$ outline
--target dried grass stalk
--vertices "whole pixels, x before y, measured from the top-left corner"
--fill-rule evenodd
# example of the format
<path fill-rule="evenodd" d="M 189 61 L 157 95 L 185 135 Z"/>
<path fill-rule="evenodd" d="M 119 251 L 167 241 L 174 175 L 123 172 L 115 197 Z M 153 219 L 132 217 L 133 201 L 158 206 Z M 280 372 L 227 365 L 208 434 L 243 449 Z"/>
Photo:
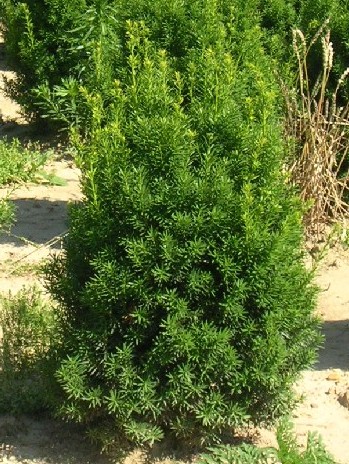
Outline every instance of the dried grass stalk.
<path fill-rule="evenodd" d="M 298 64 L 298 81 L 295 89 L 284 92 L 287 110 L 287 117 L 286 126 L 287 134 L 295 143 L 294 155 L 289 167 L 291 180 L 298 188 L 302 199 L 311 204 L 305 218 L 305 223 L 308 234 L 317 239 L 323 234 L 325 225 L 330 222 L 342 220 L 348 213 L 348 205 L 344 198 L 348 190 L 349 178 L 348 172 L 344 172 L 344 164 L 347 159 L 349 147 L 348 143 L 349 127 L 349 105 L 342 107 L 337 106 L 339 90 L 349 76 L 349 67 L 341 76 L 334 91 L 330 93 L 328 89 L 328 83 L 333 64 L 333 48 L 326 22 L 316 34 L 307 47 L 303 33 L 296 28 L 293 32 L 293 45 Z M 311 88 L 308 72 L 307 59 L 310 48 L 321 39 L 323 54 L 323 66 L 315 85 Z"/>

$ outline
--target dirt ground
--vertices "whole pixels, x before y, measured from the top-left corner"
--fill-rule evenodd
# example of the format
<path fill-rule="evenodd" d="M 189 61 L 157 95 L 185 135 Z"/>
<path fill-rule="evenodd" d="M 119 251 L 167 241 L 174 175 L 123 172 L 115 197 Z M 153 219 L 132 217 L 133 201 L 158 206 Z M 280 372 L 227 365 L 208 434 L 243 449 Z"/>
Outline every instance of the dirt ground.
<path fill-rule="evenodd" d="M 305 372 L 295 388 L 303 401 L 294 414 L 295 430 L 300 443 L 304 445 L 308 431 L 319 431 L 328 449 L 340 464 L 349 464 L 349 251 L 338 245 L 330 250 L 318 269 L 317 282 L 321 288 L 318 309 L 324 321 L 323 330 L 326 341 L 318 362 L 311 370 Z M 0 240 L 0 291 L 13 293 L 22 288 L 38 282 L 34 266 L 52 253 L 60 252 L 61 238 L 67 231 L 67 203 L 81 199 L 79 173 L 72 161 L 64 157 L 51 163 L 48 169 L 67 182 L 65 186 L 55 186 L 43 184 L 33 184 L 21 186 L 9 194 L 17 209 L 17 222 L 10 235 L 1 235 Z M 0 416 L 0 462 L 55 464 L 71 463 L 80 464 L 111 462 L 85 441 L 79 429 L 43 418 Z M 0 137 L 15 136 L 30 137 L 29 127 L 20 115 L 20 109 L 0 91 L 0 108 L 2 119 L 0 126 Z M 273 431 L 260 430 L 255 441 L 261 445 L 276 444 Z M 0 88 L 3 84 L 3 76 L 12 77 L 5 64 L 0 49 Z M 127 464 L 134 464 L 142 460 L 139 453 L 135 452 L 127 458 Z M 9 193 L 6 189 L 1 189 L 0 194 L 5 196 Z"/>

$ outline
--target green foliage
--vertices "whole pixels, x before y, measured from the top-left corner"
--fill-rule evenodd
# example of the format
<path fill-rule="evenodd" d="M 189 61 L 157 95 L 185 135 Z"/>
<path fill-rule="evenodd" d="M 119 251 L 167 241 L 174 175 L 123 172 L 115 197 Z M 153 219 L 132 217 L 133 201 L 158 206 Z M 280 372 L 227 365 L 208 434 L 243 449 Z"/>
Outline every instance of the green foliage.
<path fill-rule="evenodd" d="M 277 69 L 278 73 L 286 74 L 286 72 L 292 51 L 290 45 L 292 42 L 292 38 L 291 34 L 292 28 L 296 25 L 298 13 L 297 6 L 300 2 L 293 0 L 260 0 L 258 7 L 260 17 L 261 25 L 265 34 L 265 45 L 270 54 L 278 60 Z"/>
<path fill-rule="evenodd" d="M 87 8 L 85 0 L 28 0 L 20 2 L 16 0 L 1 0 L 2 9 L 1 13 L 2 27 L 4 33 L 8 62 L 17 73 L 17 80 L 9 83 L 8 89 L 11 95 L 22 105 L 28 116 L 36 116 L 37 112 L 36 103 L 32 90 L 48 81 L 51 86 L 60 83 L 61 77 L 69 75 L 76 65 L 76 58 L 70 50 L 71 46 L 69 31 L 75 27 L 79 18 L 79 13 Z"/>
<path fill-rule="evenodd" d="M 60 413 L 71 419 L 93 425 L 102 423 L 134 442 L 151 443 L 169 433 L 182 437 L 218 439 L 221 432 L 248 423 L 271 422 L 290 408 L 292 401 L 291 385 L 301 370 L 313 362 L 320 339 L 319 322 L 313 315 L 316 291 L 302 261 L 301 207 L 285 183 L 282 171 L 284 150 L 277 109 L 279 96 L 272 76 L 270 62 L 263 52 L 258 25 L 225 14 L 229 2 L 198 0 L 180 5 L 191 19 L 191 28 L 173 54 L 159 47 L 159 42 L 152 37 L 153 30 L 141 21 L 125 21 L 124 67 L 113 87 L 112 98 L 107 107 L 100 93 L 82 87 L 91 116 L 87 140 L 74 134 L 85 201 L 71 208 L 69 236 L 62 256 L 54 258 L 47 268 L 48 287 L 61 304 L 60 316 L 65 329 L 66 358 L 62 362 L 57 376 L 65 396 Z M 157 1 L 158 14 L 168 8 L 168 2 Z"/>
<path fill-rule="evenodd" d="M 0 230 L 8 230 L 14 222 L 15 220 L 15 209 L 13 205 L 8 201 L 8 198 L 2 198 L 0 201 Z"/>
<path fill-rule="evenodd" d="M 17 138 L 10 141 L 1 138 L 0 143 L 0 186 L 11 185 L 18 183 L 36 180 L 38 175 L 49 156 L 49 152 L 44 153 L 35 146 L 31 146 L 23 147 Z M 0 200 L 0 230 L 8 229 L 15 222 L 15 207 L 9 202 L 8 196 Z"/>
<path fill-rule="evenodd" d="M 38 173 L 43 167 L 50 155 L 50 152 L 42 152 L 37 146 L 30 146 L 24 147 L 17 138 L 10 141 L 5 140 L 7 139 L 0 139 L 0 186 L 24 182 L 34 181 Z"/>
<path fill-rule="evenodd" d="M 277 458 L 276 450 L 272 448 L 263 449 L 247 444 L 242 444 L 242 445 L 234 447 L 226 445 L 217 446 L 208 449 L 209 453 L 200 456 L 198 462 L 200 464 L 280 464 L 280 462 Z"/>
<path fill-rule="evenodd" d="M 91 115 L 81 84 L 90 92 L 98 93 L 106 108 L 113 100 L 114 81 L 120 79 L 128 65 L 125 57 L 127 53 L 126 32 L 127 20 L 143 22 L 149 31 L 149 39 L 177 59 L 179 69 L 185 64 L 181 62 L 190 50 L 195 49 L 204 40 L 207 47 L 215 30 L 206 31 L 208 36 L 196 35 L 195 28 L 205 26 L 201 23 L 201 1 L 195 0 L 188 5 L 181 0 L 172 1 L 164 5 L 162 1 L 136 0 L 109 1 L 105 0 L 26 0 L 22 2 L 15 0 L 2 0 L 2 18 L 6 47 L 10 63 L 19 76 L 17 80 L 9 83 L 8 88 L 12 96 L 21 104 L 28 115 L 45 117 L 50 122 L 55 121 L 67 127 L 73 125 L 84 129 Z M 277 55 L 285 55 L 285 39 L 295 16 L 293 3 L 282 0 L 256 0 L 249 2 L 230 0 L 226 2 L 218 2 L 221 13 L 220 19 L 228 29 L 233 22 L 231 47 L 238 51 L 245 32 L 260 23 L 270 32 L 265 41 Z"/>
<path fill-rule="evenodd" d="M 302 452 L 299 448 L 297 444 L 296 438 L 292 432 L 292 426 L 286 421 L 282 422 L 277 431 L 277 436 L 278 448 L 277 455 L 281 463 L 292 464 L 296 464 L 300 463 L 305 464 L 336 464 L 334 459 L 326 450 L 323 444 L 321 437 L 314 433 L 309 433 L 308 436 L 306 449 Z"/>
<path fill-rule="evenodd" d="M 195 32 L 200 16 L 201 2 L 196 0 L 187 5 L 183 0 L 176 0 L 164 5 L 161 0 L 152 1 L 146 0 L 23 0 L 1 0 L 2 11 L 1 18 L 6 41 L 6 47 L 10 63 L 18 75 L 18 79 L 9 83 L 8 88 L 12 96 L 21 104 L 28 115 L 46 117 L 50 122 L 57 121 L 67 127 L 73 124 L 84 128 L 90 115 L 81 90 L 81 84 L 91 92 L 98 92 L 106 108 L 112 102 L 113 82 L 120 77 L 127 65 L 125 61 L 125 25 L 127 20 L 143 21 L 149 31 L 149 39 L 180 61 L 186 56 L 188 51 L 196 48 L 200 40 Z M 238 48 L 244 37 L 240 32 L 259 24 L 263 31 L 263 41 L 268 51 L 276 60 L 277 71 L 287 77 L 292 67 L 292 27 L 298 27 L 311 38 L 327 18 L 331 17 L 330 26 L 334 47 L 337 52 L 334 69 L 334 84 L 348 64 L 348 42 L 349 10 L 347 2 L 336 0 L 254 0 L 246 3 L 241 0 L 217 1 L 221 12 L 221 19 L 227 26 L 232 23 L 239 24 L 230 46 Z M 315 47 L 309 58 L 311 79 L 315 82 L 321 63 L 321 49 Z"/>
<path fill-rule="evenodd" d="M 237 447 L 225 446 L 215 447 L 209 449 L 209 454 L 202 455 L 198 460 L 198 464 L 337 464 L 333 458 L 326 450 L 322 442 L 321 437 L 310 433 L 308 435 L 307 445 L 305 450 L 301 451 L 297 443 L 296 438 L 292 432 L 292 426 L 286 421 L 282 421 L 278 427 L 277 432 L 277 438 L 278 448 L 258 448 L 252 445 L 246 444 Z"/>
<path fill-rule="evenodd" d="M 28 290 L 21 290 L 17 295 L 1 296 L 0 301 L 0 323 L 2 331 L 0 346 L 0 413 L 24 413 L 41 411 L 49 405 L 53 391 L 54 378 L 53 376 L 56 356 L 55 352 L 59 345 L 59 332 L 53 309 L 48 303 L 44 302 L 40 293 L 35 287 Z"/>

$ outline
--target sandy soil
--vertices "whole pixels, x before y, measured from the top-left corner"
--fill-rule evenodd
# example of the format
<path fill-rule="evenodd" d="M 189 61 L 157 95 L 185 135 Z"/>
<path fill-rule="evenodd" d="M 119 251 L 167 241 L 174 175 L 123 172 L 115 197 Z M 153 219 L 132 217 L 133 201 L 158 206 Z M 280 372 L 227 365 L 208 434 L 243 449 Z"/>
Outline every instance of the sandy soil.
<path fill-rule="evenodd" d="M 341 464 L 349 464 L 349 272 L 349 251 L 337 246 L 330 250 L 319 268 L 317 280 L 322 290 L 320 295 L 318 309 L 324 320 L 323 329 L 326 341 L 318 362 L 311 371 L 305 372 L 295 388 L 303 401 L 294 414 L 295 429 L 300 443 L 304 443 L 308 431 L 320 432 L 328 449 Z M 37 263 L 60 250 L 61 238 L 67 230 L 67 204 L 71 201 L 77 201 L 81 196 L 79 188 L 79 173 L 72 162 L 63 158 L 52 163 L 49 168 L 66 181 L 66 186 L 30 185 L 21 186 L 11 193 L 11 198 L 17 208 L 17 222 L 10 235 L 1 235 L 0 240 L 0 292 L 15 292 L 21 288 L 39 282 L 34 268 Z M 72 463 L 80 464 L 110 462 L 87 443 L 79 429 L 42 418 L 0 416 L 0 462 L 55 464 Z M 28 136 L 30 132 L 28 126 L 20 115 L 20 109 L 0 91 L 0 106 L 3 122 L 0 126 L 0 136 Z M 261 430 L 255 441 L 262 445 L 275 444 L 273 431 Z M 0 49 L 0 87 L 3 82 L 3 76 L 13 76 L 4 63 Z M 136 453 L 127 458 L 128 464 L 140 461 L 140 455 Z M 9 192 L 3 188 L 0 193 L 4 195 Z"/>

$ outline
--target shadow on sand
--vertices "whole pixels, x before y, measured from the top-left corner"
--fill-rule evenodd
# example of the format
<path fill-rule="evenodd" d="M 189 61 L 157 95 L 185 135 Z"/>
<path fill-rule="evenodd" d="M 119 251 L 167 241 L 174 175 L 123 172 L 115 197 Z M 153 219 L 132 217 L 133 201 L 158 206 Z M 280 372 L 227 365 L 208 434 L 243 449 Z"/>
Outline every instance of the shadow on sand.
<path fill-rule="evenodd" d="M 17 247 L 25 246 L 29 242 L 36 245 L 51 244 L 47 242 L 53 241 L 50 248 L 56 249 L 61 247 L 60 237 L 67 231 L 67 208 L 68 202 L 55 200 L 41 199 L 24 199 L 11 200 L 16 209 L 16 224 L 12 227 L 10 235 L 3 233 L 0 237 L 0 244 L 10 243 Z"/>
<path fill-rule="evenodd" d="M 319 353 L 319 361 L 314 365 L 314 369 L 319 370 L 336 369 L 340 369 L 345 371 L 349 371 L 349 320 L 339 320 L 337 321 L 328 321 L 324 322 L 322 331 L 325 337 L 324 344 Z"/>

